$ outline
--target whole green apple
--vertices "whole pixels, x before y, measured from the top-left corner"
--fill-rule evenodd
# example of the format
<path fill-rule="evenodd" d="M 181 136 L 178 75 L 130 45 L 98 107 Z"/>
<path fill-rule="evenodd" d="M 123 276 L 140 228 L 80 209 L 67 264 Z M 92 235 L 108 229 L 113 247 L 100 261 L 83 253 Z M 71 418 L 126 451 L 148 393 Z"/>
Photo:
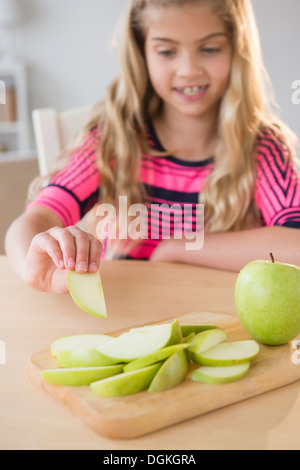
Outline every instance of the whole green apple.
<path fill-rule="evenodd" d="M 297 336 L 300 332 L 300 269 L 298 266 L 275 261 L 271 253 L 271 260 L 258 260 L 248 263 L 240 272 L 237 278 L 234 292 L 235 304 L 238 315 L 244 327 L 253 338 L 262 343 L 268 345 L 277 345 L 286 344 Z"/>

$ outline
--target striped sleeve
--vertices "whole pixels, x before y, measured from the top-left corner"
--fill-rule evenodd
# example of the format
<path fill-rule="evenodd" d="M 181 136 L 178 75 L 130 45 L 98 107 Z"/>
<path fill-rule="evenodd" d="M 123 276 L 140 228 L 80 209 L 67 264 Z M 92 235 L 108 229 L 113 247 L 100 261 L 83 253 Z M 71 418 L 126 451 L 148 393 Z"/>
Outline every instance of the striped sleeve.
<path fill-rule="evenodd" d="M 300 178 L 298 169 L 296 164 L 293 160 L 289 158 L 289 151 L 284 142 L 276 136 L 269 133 L 264 133 L 259 140 L 257 158 L 256 203 L 261 213 L 263 224 L 269 226 L 275 226 L 275 225 L 300 228 Z"/>
<path fill-rule="evenodd" d="M 76 224 L 97 202 L 99 197 L 100 175 L 96 163 L 96 149 L 100 136 L 94 131 L 90 131 L 84 143 L 73 152 L 65 168 L 54 175 L 47 185 L 41 191 L 37 198 L 27 206 L 27 210 L 33 206 L 41 205 L 48 208 L 58 215 L 65 227 Z"/>

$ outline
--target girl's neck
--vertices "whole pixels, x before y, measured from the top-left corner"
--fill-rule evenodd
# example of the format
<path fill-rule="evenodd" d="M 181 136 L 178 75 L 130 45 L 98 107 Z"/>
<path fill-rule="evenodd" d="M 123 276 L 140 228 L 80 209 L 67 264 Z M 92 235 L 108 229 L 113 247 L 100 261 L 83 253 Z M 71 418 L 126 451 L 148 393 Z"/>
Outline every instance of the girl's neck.
<path fill-rule="evenodd" d="M 173 155 L 184 160 L 195 161 L 199 161 L 207 159 L 214 155 L 215 149 L 218 141 L 217 122 L 218 112 L 210 113 L 210 116 L 203 116 L 199 117 L 189 116 L 185 116 L 178 119 L 171 111 L 164 110 L 153 120 L 153 124 L 158 137 L 162 145 L 166 150 L 171 151 Z"/>

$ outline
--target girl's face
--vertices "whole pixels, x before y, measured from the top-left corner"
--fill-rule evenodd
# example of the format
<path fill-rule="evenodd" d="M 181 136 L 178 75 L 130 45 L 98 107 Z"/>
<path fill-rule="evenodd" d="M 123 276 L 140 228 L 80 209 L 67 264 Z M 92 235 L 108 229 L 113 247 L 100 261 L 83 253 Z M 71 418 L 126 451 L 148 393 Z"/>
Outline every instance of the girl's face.
<path fill-rule="evenodd" d="M 146 9 L 145 16 L 146 27 L 145 48 L 145 53 L 149 76 L 154 89 L 164 104 L 164 111 L 174 111 L 182 115 L 198 117 L 217 112 L 221 100 L 228 86 L 230 78 L 232 55 L 231 45 L 225 23 L 204 3 L 200 2 L 182 7 L 170 6 L 165 8 L 153 6 Z"/>

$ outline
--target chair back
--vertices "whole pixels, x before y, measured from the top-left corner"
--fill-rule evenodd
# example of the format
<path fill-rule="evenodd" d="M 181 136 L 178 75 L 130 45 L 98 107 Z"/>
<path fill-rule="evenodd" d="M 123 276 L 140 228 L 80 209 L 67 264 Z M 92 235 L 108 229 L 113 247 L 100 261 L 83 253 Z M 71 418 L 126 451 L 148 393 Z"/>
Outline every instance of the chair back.
<path fill-rule="evenodd" d="M 35 109 L 32 113 L 33 125 L 38 157 L 39 171 L 41 176 L 45 176 L 54 170 L 57 159 L 62 152 L 67 149 L 69 144 L 84 127 L 88 123 L 92 116 L 92 106 L 85 106 L 60 112 L 57 112 L 54 108 Z"/>

